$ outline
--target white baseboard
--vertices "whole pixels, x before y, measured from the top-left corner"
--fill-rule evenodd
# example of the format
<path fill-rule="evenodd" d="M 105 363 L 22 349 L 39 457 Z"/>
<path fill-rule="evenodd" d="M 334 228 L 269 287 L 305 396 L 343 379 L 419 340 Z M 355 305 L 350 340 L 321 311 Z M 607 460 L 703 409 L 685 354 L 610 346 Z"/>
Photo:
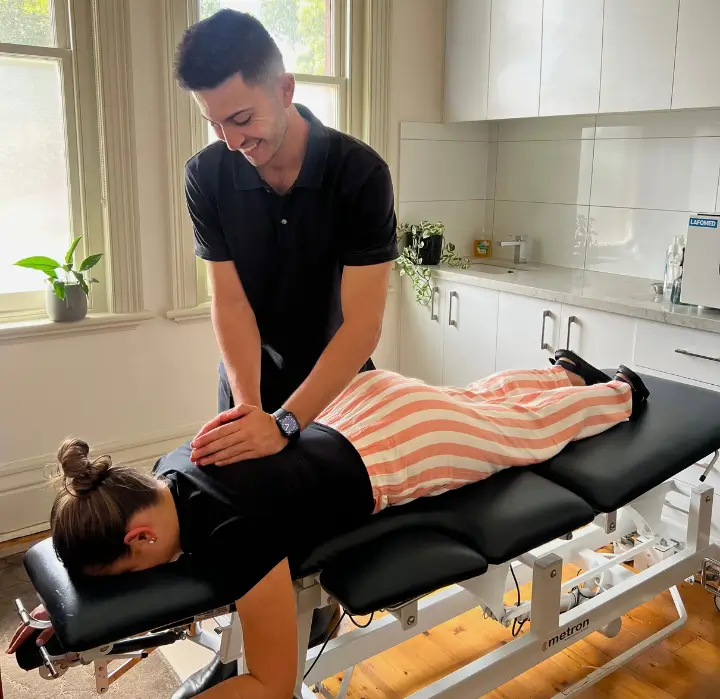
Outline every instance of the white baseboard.
<path fill-rule="evenodd" d="M 54 469 L 55 454 L 48 454 L 24 460 L 0 464 L 0 542 L 10 540 L 47 529 L 50 509 L 54 498 L 54 492 L 46 481 Z M 160 457 L 196 435 L 202 425 L 185 425 L 162 433 L 150 434 L 136 441 L 103 443 L 91 446 L 91 456 L 110 453 L 114 463 L 121 463 L 149 471 Z"/>

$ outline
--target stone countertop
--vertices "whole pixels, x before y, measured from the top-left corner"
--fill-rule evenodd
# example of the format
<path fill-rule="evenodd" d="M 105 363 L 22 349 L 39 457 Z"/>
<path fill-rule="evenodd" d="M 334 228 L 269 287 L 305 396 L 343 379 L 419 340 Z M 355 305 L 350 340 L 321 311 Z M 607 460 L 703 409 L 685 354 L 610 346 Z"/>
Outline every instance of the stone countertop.
<path fill-rule="evenodd" d="M 720 333 L 720 310 L 672 304 L 655 294 L 652 284 L 654 280 L 534 263 L 515 265 L 506 261 L 489 259 L 472 263 L 469 269 L 463 270 L 444 265 L 432 267 L 433 276 L 442 279 L 552 301 L 570 304 L 679 326 Z"/>

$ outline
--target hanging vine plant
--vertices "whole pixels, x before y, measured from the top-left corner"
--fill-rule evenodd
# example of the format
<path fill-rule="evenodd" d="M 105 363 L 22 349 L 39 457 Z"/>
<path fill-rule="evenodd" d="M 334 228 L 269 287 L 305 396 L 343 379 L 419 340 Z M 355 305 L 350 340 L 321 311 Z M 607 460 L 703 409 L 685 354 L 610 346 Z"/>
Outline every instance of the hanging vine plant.
<path fill-rule="evenodd" d="M 401 276 L 408 276 L 412 284 L 417 303 L 424 306 L 429 304 L 432 296 L 431 267 L 444 264 L 456 268 L 467 269 L 470 265 L 470 258 L 462 258 L 457 254 L 455 245 L 444 240 L 445 225 L 440 222 L 433 223 L 425 220 L 418 224 L 400 223 L 398 227 L 398 239 L 402 244 L 400 257 L 396 260 Z"/>

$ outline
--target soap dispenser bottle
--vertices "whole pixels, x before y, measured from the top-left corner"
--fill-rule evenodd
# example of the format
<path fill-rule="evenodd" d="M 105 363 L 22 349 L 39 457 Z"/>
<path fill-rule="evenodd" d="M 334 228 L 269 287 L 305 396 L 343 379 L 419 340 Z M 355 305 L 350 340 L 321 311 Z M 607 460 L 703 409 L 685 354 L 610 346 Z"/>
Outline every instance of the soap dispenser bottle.
<path fill-rule="evenodd" d="M 672 243 L 667 250 L 664 278 L 663 291 L 663 295 L 666 300 L 675 303 L 679 302 L 682 267 L 684 252 L 684 236 L 680 235 L 675 235 Z"/>

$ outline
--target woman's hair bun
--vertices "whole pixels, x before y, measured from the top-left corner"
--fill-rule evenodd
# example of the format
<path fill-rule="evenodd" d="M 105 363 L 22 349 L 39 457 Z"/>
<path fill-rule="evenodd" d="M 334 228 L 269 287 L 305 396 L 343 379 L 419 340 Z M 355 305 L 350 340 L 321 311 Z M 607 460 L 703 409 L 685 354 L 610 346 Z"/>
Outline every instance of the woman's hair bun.
<path fill-rule="evenodd" d="M 90 492 L 100 484 L 106 477 L 112 465 L 111 458 L 105 454 L 93 460 L 88 458 L 89 450 L 88 444 L 82 440 L 74 438 L 67 438 L 61 445 L 58 451 L 57 457 L 59 465 L 62 471 L 65 487 L 75 494 L 80 495 Z"/>

